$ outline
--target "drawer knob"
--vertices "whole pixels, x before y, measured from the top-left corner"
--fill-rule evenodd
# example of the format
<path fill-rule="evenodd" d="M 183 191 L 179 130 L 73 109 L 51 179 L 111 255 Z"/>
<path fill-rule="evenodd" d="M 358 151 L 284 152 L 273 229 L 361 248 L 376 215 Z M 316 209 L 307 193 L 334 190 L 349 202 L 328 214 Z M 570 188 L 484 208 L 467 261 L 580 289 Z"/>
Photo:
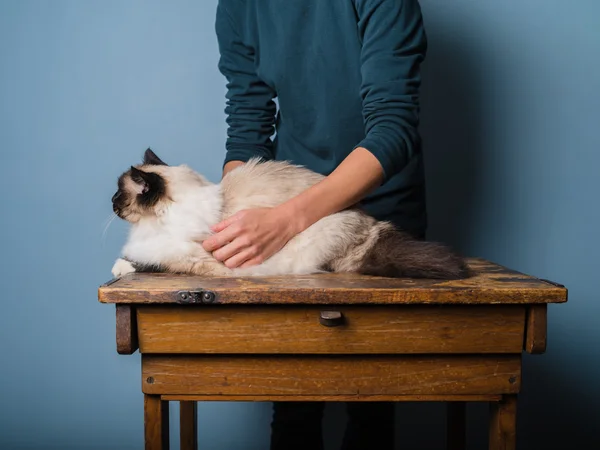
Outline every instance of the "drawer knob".
<path fill-rule="evenodd" d="M 344 322 L 344 318 L 341 312 L 337 311 L 321 311 L 319 320 L 321 324 L 327 327 L 333 327 L 342 325 Z"/>

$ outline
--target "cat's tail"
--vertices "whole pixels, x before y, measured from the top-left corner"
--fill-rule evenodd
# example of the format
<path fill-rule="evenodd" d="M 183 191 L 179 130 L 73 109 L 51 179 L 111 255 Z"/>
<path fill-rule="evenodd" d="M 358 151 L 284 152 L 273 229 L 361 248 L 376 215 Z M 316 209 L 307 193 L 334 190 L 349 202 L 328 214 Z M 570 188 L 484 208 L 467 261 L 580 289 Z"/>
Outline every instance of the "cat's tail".
<path fill-rule="evenodd" d="M 365 254 L 358 269 L 359 273 L 367 275 L 398 278 L 419 278 L 442 279 L 448 280 L 468 278 L 471 274 L 465 260 L 445 246 L 439 243 L 417 240 L 408 234 L 393 228 L 381 229 L 375 242 Z"/>

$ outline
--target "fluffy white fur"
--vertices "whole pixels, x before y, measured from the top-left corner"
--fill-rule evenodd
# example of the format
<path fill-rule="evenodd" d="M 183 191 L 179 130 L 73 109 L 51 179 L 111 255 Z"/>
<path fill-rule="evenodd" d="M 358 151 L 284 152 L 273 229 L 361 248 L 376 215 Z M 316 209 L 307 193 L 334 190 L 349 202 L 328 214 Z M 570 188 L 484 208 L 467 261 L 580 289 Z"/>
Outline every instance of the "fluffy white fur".
<path fill-rule="evenodd" d="M 260 265 L 243 269 L 229 269 L 215 259 L 203 249 L 200 243 L 211 234 L 210 226 L 243 209 L 275 206 L 298 194 L 320 180 L 322 176 L 300 167 L 281 162 L 272 161 L 261 163 L 253 160 L 229 173 L 220 184 L 214 184 L 185 166 L 141 166 L 142 169 L 160 174 L 166 181 L 167 188 L 166 199 L 159 201 L 150 214 L 142 214 L 137 221 L 131 224 L 130 234 L 122 252 L 123 257 L 127 260 L 146 265 L 162 266 L 170 271 L 216 276 L 258 276 L 292 274 L 307 274 L 320 272 L 324 266 L 334 264 L 338 271 L 352 271 L 357 269 L 362 258 L 382 230 L 391 227 L 387 223 L 379 222 L 357 210 L 346 210 L 322 219 L 295 237 L 279 252 Z M 113 268 L 113 275 L 117 277 L 132 271 L 133 265 L 119 258 Z"/>
<path fill-rule="evenodd" d="M 442 245 L 416 240 L 387 222 L 379 221 L 357 209 L 349 209 L 327 216 L 293 238 L 277 253 L 261 264 L 248 268 L 230 270 L 204 250 L 200 243 L 212 234 L 209 227 L 242 210 L 263 207 L 274 207 L 296 196 L 321 180 L 323 176 L 302 167 L 279 161 L 260 162 L 252 160 L 228 173 L 219 184 L 212 183 L 186 166 L 168 166 L 148 148 L 141 166 L 133 167 L 119 178 L 119 189 L 113 197 L 113 208 L 117 215 L 131 223 L 131 230 L 123 251 L 123 259 L 118 259 L 113 268 L 113 276 L 118 277 L 136 270 L 151 270 L 211 276 L 255 276 L 311 274 L 324 271 L 343 272 L 356 272 L 375 276 L 455 279 L 470 276 L 464 260 Z"/>

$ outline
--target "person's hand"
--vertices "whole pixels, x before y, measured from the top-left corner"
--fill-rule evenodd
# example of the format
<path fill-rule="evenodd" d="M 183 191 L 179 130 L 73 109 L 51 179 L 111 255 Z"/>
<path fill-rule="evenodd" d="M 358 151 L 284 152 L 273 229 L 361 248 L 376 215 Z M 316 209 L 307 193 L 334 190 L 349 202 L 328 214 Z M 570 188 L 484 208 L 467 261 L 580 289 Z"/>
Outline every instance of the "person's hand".
<path fill-rule="evenodd" d="M 285 244 L 299 232 L 294 224 L 296 223 L 287 211 L 280 208 L 259 208 L 243 210 L 213 226 L 212 229 L 216 234 L 203 241 L 202 245 L 205 250 L 212 253 L 214 258 L 224 263 L 226 267 L 231 268 L 239 267 L 244 268 L 262 263 L 283 248 Z"/>

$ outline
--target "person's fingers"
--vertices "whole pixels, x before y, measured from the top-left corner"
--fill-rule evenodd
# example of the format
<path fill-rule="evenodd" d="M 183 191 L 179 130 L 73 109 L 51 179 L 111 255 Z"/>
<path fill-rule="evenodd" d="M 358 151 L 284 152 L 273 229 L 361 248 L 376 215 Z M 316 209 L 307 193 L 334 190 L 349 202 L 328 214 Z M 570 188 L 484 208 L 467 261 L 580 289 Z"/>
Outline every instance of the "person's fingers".
<path fill-rule="evenodd" d="M 232 257 L 224 261 L 225 266 L 231 269 L 238 267 L 244 267 L 247 261 L 252 259 L 256 251 L 252 248 L 246 248 L 246 249 L 238 253 Z"/>
<path fill-rule="evenodd" d="M 233 241 L 237 236 L 239 232 L 238 227 L 233 226 L 229 226 L 222 231 L 208 238 L 202 242 L 203 248 L 208 252 L 213 252 L 219 249 Z"/>
<path fill-rule="evenodd" d="M 241 268 L 245 268 L 250 267 L 261 264 L 263 261 L 264 263 L 264 258 L 260 256 L 259 257 L 255 257 L 250 259 L 247 259 L 244 263 L 239 266 Z"/>
<path fill-rule="evenodd" d="M 239 237 L 234 239 L 230 242 L 216 250 L 212 252 L 213 257 L 219 261 L 225 261 L 231 258 L 242 251 L 247 249 L 249 245 L 248 241 L 242 237 Z"/>
<path fill-rule="evenodd" d="M 211 229 L 213 232 L 218 233 L 220 232 L 238 220 L 243 216 L 243 212 L 241 211 L 212 226 Z"/>

